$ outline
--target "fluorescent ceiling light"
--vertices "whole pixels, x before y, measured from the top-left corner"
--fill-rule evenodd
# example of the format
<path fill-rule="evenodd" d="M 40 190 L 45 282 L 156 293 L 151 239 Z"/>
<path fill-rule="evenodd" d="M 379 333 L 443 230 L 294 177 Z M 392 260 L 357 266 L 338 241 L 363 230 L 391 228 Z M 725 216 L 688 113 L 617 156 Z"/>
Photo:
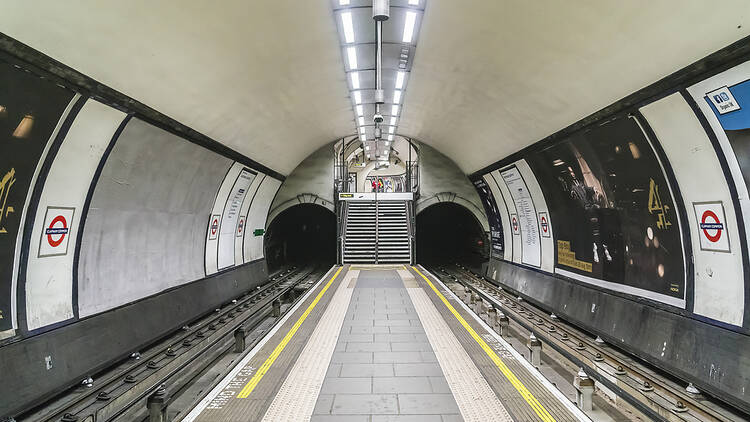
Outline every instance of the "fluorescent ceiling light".
<path fill-rule="evenodd" d="M 363 116 L 363 105 L 357 105 L 356 107 L 356 111 L 358 116 Z"/>
<path fill-rule="evenodd" d="M 350 4 L 350 0 L 339 0 L 339 4 L 342 5 L 348 5 Z M 412 1 L 414 0 L 409 0 Z"/>
<path fill-rule="evenodd" d="M 391 134 L 392 135 L 388 135 L 388 139 L 389 141 L 393 141 L 394 136 Z"/>
<path fill-rule="evenodd" d="M 395 126 L 397 119 L 398 118 L 394 116 L 392 117 L 391 117 L 390 121 L 390 125 Z"/>
<path fill-rule="evenodd" d="M 410 43 L 412 40 L 414 29 L 416 18 L 416 12 L 407 12 L 406 15 L 404 30 L 403 35 L 402 42 L 406 43 Z"/>
<path fill-rule="evenodd" d="M 361 134 L 365 134 L 365 127 L 361 126 L 360 127 L 359 129 Z"/>
<path fill-rule="evenodd" d="M 351 78 L 352 88 L 354 89 L 358 89 L 360 88 L 360 84 L 358 72 L 352 72 L 351 74 Z"/>
<path fill-rule="evenodd" d="M 404 82 L 405 72 L 399 71 L 397 72 L 396 81 L 396 89 L 402 89 L 403 87 Z"/>
<path fill-rule="evenodd" d="M 354 96 L 355 104 L 359 104 L 362 102 L 361 97 L 361 92 L 359 91 L 354 91 L 353 94 Z"/>
<path fill-rule="evenodd" d="M 394 116 L 398 115 L 399 107 L 400 106 L 393 104 L 391 110 L 391 115 Z"/>
<path fill-rule="evenodd" d="M 349 65 L 350 69 L 357 69 L 357 61 L 356 48 L 354 47 L 347 47 L 347 53 Z"/>
<path fill-rule="evenodd" d="M 408 3 L 410 5 L 419 5 L 419 0 L 409 0 Z M 341 1 L 346 1 L 348 5 L 348 0 L 343 0 Z"/>
<path fill-rule="evenodd" d="M 365 150 L 368 151 L 369 151 L 370 147 L 371 146 L 365 146 Z"/>
<path fill-rule="evenodd" d="M 365 124 L 364 117 L 359 117 L 358 121 L 360 126 L 364 126 Z"/>
<path fill-rule="evenodd" d="M 367 141 L 366 140 L 366 136 L 365 134 L 361 134 L 360 136 L 360 140 L 363 142 Z M 368 156 L 369 158 L 369 155 Z"/>
<path fill-rule="evenodd" d="M 393 134 L 395 130 L 395 127 L 393 126 L 389 126 L 388 132 L 391 134 Z"/>
<path fill-rule="evenodd" d="M 402 91 L 398 90 L 395 90 L 394 93 L 393 99 L 393 103 L 398 104 L 400 103 Z"/>
<path fill-rule="evenodd" d="M 349 12 L 345 12 L 341 14 L 342 25 L 344 31 L 345 39 L 346 43 L 354 43 L 354 32 L 351 13 Z"/>

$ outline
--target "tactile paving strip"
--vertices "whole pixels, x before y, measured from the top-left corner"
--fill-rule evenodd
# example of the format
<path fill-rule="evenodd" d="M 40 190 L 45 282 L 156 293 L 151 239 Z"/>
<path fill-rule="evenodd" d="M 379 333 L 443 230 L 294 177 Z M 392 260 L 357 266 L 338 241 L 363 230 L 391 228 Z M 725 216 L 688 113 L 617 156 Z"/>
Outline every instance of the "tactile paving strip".
<path fill-rule="evenodd" d="M 566 403 L 552 391 L 538 379 L 538 374 L 534 374 L 500 343 L 494 340 L 494 336 L 486 331 L 463 306 L 458 300 L 439 283 L 428 284 L 421 274 L 416 271 L 418 282 L 433 303 L 485 378 L 490 386 L 502 400 L 503 404 L 514 419 L 521 421 L 538 421 L 553 422 L 589 420 L 585 415 L 574 414 L 570 408 L 572 403 Z M 435 290 L 439 292 L 442 298 L 438 296 Z M 446 309 L 452 302 L 451 309 Z M 444 298 L 448 303 L 443 302 Z"/>
<path fill-rule="evenodd" d="M 406 288 L 409 294 L 452 393 L 465 421 L 496 421 L 509 422 L 513 421 L 503 405 L 449 327 L 443 319 L 427 295 L 422 289 L 415 286 L 417 288 Z"/>
<path fill-rule="evenodd" d="M 329 364 L 331 360 L 352 295 L 352 289 L 349 284 L 356 279 L 359 271 L 354 270 L 349 272 L 339 286 L 302 352 L 275 397 L 264 417 L 263 421 L 308 421 L 311 417 Z"/>

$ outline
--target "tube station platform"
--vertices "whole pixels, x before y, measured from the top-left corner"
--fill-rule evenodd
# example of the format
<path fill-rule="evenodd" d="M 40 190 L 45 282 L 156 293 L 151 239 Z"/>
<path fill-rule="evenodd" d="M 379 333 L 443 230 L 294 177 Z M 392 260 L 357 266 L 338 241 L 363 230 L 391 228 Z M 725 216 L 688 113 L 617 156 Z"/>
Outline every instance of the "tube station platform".
<path fill-rule="evenodd" d="M 184 421 L 394 421 L 588 421 L 587 417 L 536 369 L 478 317 L 444 285 L 423 268 L 400 265 L 334 266 L 279 322 L 185 417 Z"/>

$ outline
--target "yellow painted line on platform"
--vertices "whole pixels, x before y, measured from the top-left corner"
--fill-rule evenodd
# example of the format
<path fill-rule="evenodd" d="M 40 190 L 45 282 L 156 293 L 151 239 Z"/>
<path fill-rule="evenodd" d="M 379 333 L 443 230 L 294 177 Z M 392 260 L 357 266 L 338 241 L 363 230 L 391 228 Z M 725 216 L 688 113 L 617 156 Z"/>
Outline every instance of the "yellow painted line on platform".
<path fill-rule="evenodd" d="M 340 273 L 344 267 L 340 267 L 316 297 L 273 351 L 256 373 L 237 395 L 238 398 L 247 398 L 251 393 L 269 369 L 309 315 Z"/>
<path fill-rule="evenodd" d="M 557 422 L 554 418 L 538 400 L 522 383 L 488 344 L 484 340 L 466 321 L 449 302 L 445 297 L 425 275 L 420 272 L 418 268 L 412 267 L 428 284 L 454 316 L 491 359 L 513 386 L 521 395 L 543 422 Z"/>

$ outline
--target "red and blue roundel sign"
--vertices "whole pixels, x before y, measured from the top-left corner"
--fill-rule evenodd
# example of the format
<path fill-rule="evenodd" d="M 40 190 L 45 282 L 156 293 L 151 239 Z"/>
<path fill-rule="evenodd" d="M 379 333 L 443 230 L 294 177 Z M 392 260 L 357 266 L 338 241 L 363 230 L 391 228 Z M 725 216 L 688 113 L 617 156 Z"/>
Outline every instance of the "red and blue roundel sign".
<path fill-rule="evenodd" d="M 693 203 L 700 242 L 701 250 L 724 252 L 730 252 L 729 233 L 726 223 L 723 205 L 721 201 L 711 202 Z"/>

